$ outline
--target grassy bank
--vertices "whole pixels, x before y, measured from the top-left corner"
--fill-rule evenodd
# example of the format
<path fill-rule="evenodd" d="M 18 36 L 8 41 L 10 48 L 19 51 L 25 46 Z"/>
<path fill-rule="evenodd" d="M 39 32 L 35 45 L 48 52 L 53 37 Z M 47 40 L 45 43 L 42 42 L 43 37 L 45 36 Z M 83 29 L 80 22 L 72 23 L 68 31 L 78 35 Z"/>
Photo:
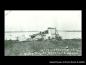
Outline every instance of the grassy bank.
<path fill-rule="evenodd" d="M 33 55 L 37 56 L 41 55 L 42 56 L 71 56 L 71 53 L 73 57 L 75 55 L 76 56 L 81 55 L 80 52 L 81 54 L 80 50 L 81 46 L 81 40 L 79 39 L 70 39 L 72 40 L 64 39 L 66 40 L 59 41 L 53 40 L 39 41 L 24 42 L 13 41 L 9 40 L 11 41 L 5 41 L 5 56 L 23 56 L 21 55 L 25 56 L 26 55 L 35 56 Z M 72 54 L 76 52 L 78 54 Z"/>

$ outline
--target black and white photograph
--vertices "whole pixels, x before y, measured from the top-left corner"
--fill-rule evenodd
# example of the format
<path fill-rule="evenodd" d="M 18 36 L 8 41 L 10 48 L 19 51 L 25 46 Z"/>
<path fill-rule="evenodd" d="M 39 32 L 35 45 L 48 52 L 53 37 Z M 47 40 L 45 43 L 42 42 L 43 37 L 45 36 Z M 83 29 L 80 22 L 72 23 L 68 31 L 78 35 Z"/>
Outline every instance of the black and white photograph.
<path fill-rule="evenodd" d="M 82 30 L 81 26 L 82 22 L 82 10 L 4 10 L 4 14 L 5 22 L 4 20 L 5 26 L 4 24 L 5 29 L 4 36 L 4 54 L 6 56 L 82 56 Z"/>

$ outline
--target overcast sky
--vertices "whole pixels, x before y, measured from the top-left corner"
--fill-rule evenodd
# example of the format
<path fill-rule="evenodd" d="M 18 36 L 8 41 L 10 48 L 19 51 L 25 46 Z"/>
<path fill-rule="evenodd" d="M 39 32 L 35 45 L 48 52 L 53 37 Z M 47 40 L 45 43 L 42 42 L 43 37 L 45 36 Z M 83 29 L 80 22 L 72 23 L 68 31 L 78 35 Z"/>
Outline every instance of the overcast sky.
<path fill-rule="evenodd" d="M 81 14 L 82 16 L 81 10 L 25 10 L 27 11 L 23 10 L 10 10 L 12 11 L 8 10 L 10 11 L 5 10 L 5 30 L 8 31 L 12 31 L 16 30 L 19 31 L 21 30 L 26 31 L 24 30 L 33 31 L 38 31 L 45 30 L 49 27 L 55 27 L 59 30 L 81 30 L 81 21 L 82 23 L 81 18 L 82 17 Z"/>

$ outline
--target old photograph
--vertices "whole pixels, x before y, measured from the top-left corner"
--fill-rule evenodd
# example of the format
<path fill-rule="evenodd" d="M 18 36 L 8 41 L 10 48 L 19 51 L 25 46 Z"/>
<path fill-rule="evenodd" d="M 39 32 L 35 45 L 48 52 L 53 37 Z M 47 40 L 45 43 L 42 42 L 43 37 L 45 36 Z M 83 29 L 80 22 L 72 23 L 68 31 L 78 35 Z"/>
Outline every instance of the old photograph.
<path fill-rule="evenodd" d="M 5 24 L 4 26 L 5 30 L 4 35 L 4 53 L 5 56 L 82 56 L 82 25 L 81 27 L 82 21 L 82 11 L 80 10 L 4 10 L 4 19 Z"/>

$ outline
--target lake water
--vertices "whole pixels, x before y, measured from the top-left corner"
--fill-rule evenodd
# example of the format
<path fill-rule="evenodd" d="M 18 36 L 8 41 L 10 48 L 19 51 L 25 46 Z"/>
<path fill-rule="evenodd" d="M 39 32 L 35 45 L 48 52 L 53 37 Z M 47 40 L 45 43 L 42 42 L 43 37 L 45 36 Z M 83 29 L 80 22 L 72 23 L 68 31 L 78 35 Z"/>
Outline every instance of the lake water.
<path fill-rule="evenodd" d="M 81 40 L 82 36 L 82 33 L 80 32 L 59 32 L 59 35 L 62 36 L 63 39 L 67 39 L 80 38 Z"/>
<path fill-rule="evenodd" d="M 39 32 L 15 32 L 17 33 L 12 32 L 10 33 L 5 33 L 5 40 L 7 40 L 11 39 L 16 40 L 18 36 L 20 40 L 24 40 L 25 39 L 30 38 L 30 35 L 38 33 Z M 71 39 L 75 38 L 78 39 L 78 38 L 82 39 L 82 33 L 80 32 L 58 32 L 60 36 L 64 39 Z"/>

